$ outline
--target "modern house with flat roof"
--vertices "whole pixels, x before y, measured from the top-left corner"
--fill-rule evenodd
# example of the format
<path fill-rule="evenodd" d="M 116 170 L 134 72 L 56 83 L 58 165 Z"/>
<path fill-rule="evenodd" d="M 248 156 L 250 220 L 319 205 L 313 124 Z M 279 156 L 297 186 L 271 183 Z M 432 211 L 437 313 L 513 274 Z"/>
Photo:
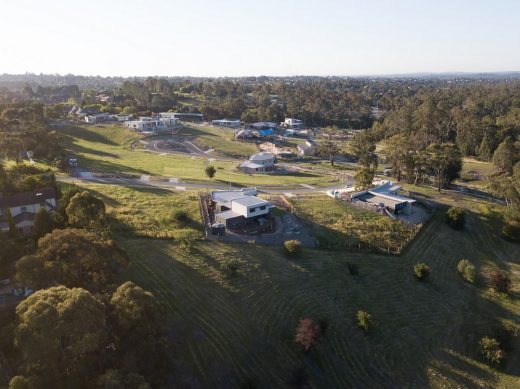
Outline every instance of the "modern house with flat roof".
<path fill-rule="evenodd" d="M 0 196 L 0 231 L 9 231 L 9 224 L 8 215 L 10 212 L 17 229 L 24 234 L 30 234 L 33 228 L 35 216 L 41 208 L 45 208 L 49 211 L 55 211 L 56 207 L 56 194 L 54 188 L 45 188 L 34 191 L 21 193 L 8 196 Z"/>
<path fill-rule="evenodd" d="M 129 121 L 125 121 L 125 126 L 130 129 L 141 132 L 154 132 L 169 131 L 179 124 L 179 120 L 175 118 L 147 117 L 140 117 L 139 120 Z"/>
<path fill-rule="evenodd" d="M 228 119 L 220 119 L 218 120 L 212 120 L 211 124 L 217 126 L 231 128 L 236 128 L 240 127 L 241 123 L 239 119 L 230 120 Z"/>
<path fill-rule="evenodd" d="M 267 152 L 261 152 L 250 157 L 249 160 L 243 162 L 240 166 L 240 170 L 245 173 L 253 174 L 258 173 L 265 173 L 274 171 L 275 169 L 276 158 L 275 154 Z"/>
<path fill-rule="evenodd" d="M 305 127 L 304 123 L 303 121 L 299 119 L 289 118 L 285 118 L 284 122 L 282 123 L 281 123 L 284 127 L 292 129 L 301 129 Z"/>
<path fill-rule="evenodd" d="M 352 194 L 351 197 L 351 201 L 361 201 L 383 207 L 391 211 L 394 216 L 398 216 L 400 214 L 410 215 L 412 211 L 412 206 L 416 201 L 413 199 L 400 195 L 401 186 L 399 186 L 389 181 L 374 188 L 364 191 Z"/>
<path fill-rule="evenodd" d="M 215 211 L 215 221 L 224 225 L 228 228 L 233 228 L 248 221 L 256 220 L 260 218 L 264 218 L 268 216 L 272 207 L 271 203 L 256 196 L 257 192 L 256 188 L 245 188 L 238 190 L 229 190 L 215 191 L 211 193 L 211 198 Z"/>
<path fill-rule="evenodd" d="M 177 112 L 173 113 L 163 113 L 160 115 L 167 114 L 172 114 L 172 118 L 178 119 L 182 121 L 198 122 L 202 122 L 204 118 L 203 114 L 195 113 L 182 113 Z"/>

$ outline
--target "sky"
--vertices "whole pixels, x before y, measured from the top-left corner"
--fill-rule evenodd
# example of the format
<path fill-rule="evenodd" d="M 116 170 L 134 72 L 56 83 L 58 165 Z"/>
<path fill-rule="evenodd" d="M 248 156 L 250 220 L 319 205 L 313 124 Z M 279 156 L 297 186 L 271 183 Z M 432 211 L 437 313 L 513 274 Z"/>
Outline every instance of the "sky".
<path fill-rule="evenodd" d="M 411 73 L 520 71 L 520 1 L 514 0 L 271 0 L 88 0 L 0 0 L 0 73 L 47 73 L 113 76 L 196 76 L 323 75 L 377 75 Z"/>

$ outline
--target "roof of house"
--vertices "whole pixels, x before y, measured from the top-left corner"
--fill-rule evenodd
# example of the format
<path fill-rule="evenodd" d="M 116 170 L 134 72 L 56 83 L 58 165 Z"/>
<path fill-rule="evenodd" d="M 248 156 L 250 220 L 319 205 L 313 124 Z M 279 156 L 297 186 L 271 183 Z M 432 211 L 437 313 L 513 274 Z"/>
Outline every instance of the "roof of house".
<path fill-rule="evenodd" d="M 269 202 L 258 197 L 254 196 L 246 196 L 244 197 L 232 200 L 232 202 L 237 203 L 241 205 L 248 206 L 265 205 L 270 204 Z"/>
<path fill-rule="evenodd" d="M 221 219 L 226 220 L 235 218 L 239 217 L 243 217 L 242 215 L 237 213 L 230 210 L 226 210 L 228 211 L 221 212 L 216 215 Z"/>
<path fill-rule="evenodd" d="M 275 156 L 273 153 L 265 152 L 261 152 L 251 156 L 249 159 L 249 161 L 266 161 L 271 160 L 275 158 Z"/>
<path fill-rule="evenodd" d="M 241 162 L 243 163 L 239 166 L 245 168 L 249 168 L 253 169 L 260 168 L 264 167 L 264 165 L 247 160 L 248 161 Z"/>
<path fill-rule="evenodd" d="M 54 199 L 56 196 L 55 190 L 52 188 L 45 188 L 30 192 L 19 193 L 11 196 L 0 197 L 0 209 L 12 208 L 13 207 L 37 204 L 45 200 Z"/>
<path fill-rule="evenodd" d="M 212 191 L 211 196 L 212 200 L 218 203 L 226 203 L 231 201 L 248 195 L 251 196 L 256 196 L 257 192 L 256 188 L 243 188 L 238 190 L 224 190 Z"/>

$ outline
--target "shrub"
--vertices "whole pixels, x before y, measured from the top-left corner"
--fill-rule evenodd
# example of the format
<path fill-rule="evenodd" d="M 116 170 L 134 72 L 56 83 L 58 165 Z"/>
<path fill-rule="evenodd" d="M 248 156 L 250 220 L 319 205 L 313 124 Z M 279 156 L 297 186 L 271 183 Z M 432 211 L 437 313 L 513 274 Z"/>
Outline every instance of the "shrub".
<path fill-rule="evenodd" d="M 516 242 L 520 241 L 520 221 L 515 220 L 511 220 L 504 225 L 501 232 L 504 239 L 511 241 Z"/>
<path fill-rule="evenodd" d="M 300 241 L 298 240 L 289 240 L 284 242 L 284 251 L 287 256 L 291 257 L 295 257 L 302 253 L 302 246 Z"/>
<path fill-rule="evenodd" d="M 315 345 L 321 333 L 320 325 L 310 318 L 300 320 L 296 331 L 295 342 L 303 346 L 304 350 L 307 351 L 314 345 Z"/>
<path fill-rule="evenodd" d="M 464 228 L 465 222 L 465 213 L 463 209 L 461 208 L 455 207 L 451 207 L 446 213 L 446 223 L 452 227 L 452 228 L 457 230 L 461 230 Z"/>
<path fill-rule="evenodd" d="M 235 259 L 231 259 L 224 262 L 221 267 L 223 273 L 229 276 L 235 276 L 239 269 L 239 261 Z"/>
<path fill-rule="evenodd" d="M 186 211 L 182 210 L 175 210 L 172 214 L 172 216 L 173 220 L 179 223 L 187 223 L 189 220 L 190 219 L 188 214 Z"/>
<path fill-rule="evenodd" d="M 488 337 L 484 337 L 480 340 L 479 344 L 481 348 L 481 352 L 484 358 L 496 364 L 500 364 L 505 356 L 505 352 L 501 348 L 499 343 L 497 339 Z"/>
<path fill-rule="evenodd" d="M 431 273 L 431 269 L 427 264 L 423 263 L 419 263 L 413 266 L 414 273 L 418 280 L 422 281 L 426 279 L 429 275 Z"/>
<path fill-rule="evenodd" d="M 498 292 L 503 293 L 509 293 L 509 291 L 511 284 L 511 280 L 508 274 L 503 272 L 499 270 L 498 270 L 493 273 L 491 281 L 493 289 Z"/>
<path fill-rule="evenodd" d="M 210 165 L 205 168 L 205 173 L 207 177 L 211 179 L 215 176 L 216 172 L 216 168 L 214 166 Z"/>
<path fill-rule="evenodd" d="M 363 329 L 367 333 L 369 329 L 372 325 L 373 320 L 372 319 L 372 315 L 365 311 L 359 310 L 356 314 L 356 319 L 359 327 Z"/>
<path fill-rule="evenodd" d="M 460 274 L 466 282 L 474 283 L 476 276 L 476 269 L 474 265 L 468 260 L 466 259 L 461 259 L 457 265 L 457 269 Z"/>

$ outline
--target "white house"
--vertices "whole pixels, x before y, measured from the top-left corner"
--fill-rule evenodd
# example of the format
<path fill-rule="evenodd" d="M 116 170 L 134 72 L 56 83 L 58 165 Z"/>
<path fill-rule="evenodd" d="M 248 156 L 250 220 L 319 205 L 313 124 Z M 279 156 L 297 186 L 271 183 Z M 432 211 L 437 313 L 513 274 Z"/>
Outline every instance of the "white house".
<path fill-rule="evenodd" d="M 34 225 L 34 219 L 40 208 L 45 208 L 49 211 L 54 211 L 56 208 L 56 196 L 54 188 L 47 188 L 30 192 L 26 192 L 8 196 L 0 197 L 0 231 L 9 231 L 8 213 L 10 213 L 17 228 L 24 234 L 30 234 Z"/>
<path fill-rule="evenodd" d="M 245 173 L 262 173 L 271 172 L 275 170 L 275 166 L 276 158 L 275 154 L 267 152 L 261 152 L 250 157 L 249 160 L 243 162 L 240 166 L 240 170 Z"/>
<path fill-rule="evenodd" d="M 215 191 L 211 193 L 211 199 L 216 210 L 215 217 L 215 221 L 226 225 L 226 227 L 233 227 L 248 220 L 252 220 L 267 216 L 270 212 L 272 206 L 271 203 L 256 196 L 257 192 L 256 188 L 245 188 L 238 190 L 229 190 Z"/>
<path fill-rule="evenodd" d="M 298 156 L 303 158 L 304 157 L 311 156 L 315 154 L 318 144 L 316 141 L 308 139 L 309 140 L 306 140 L 305 144 L 300 145 L 297 145 L 297 152 Z"/>
<path fill-rule="evenodd" d="M 291 118 L 285 118 L 284 122 L 281 124 L 285 127 L 292 129 L 300 129 L 305 127 L 305 126 L 302 120 Z"/>
<path fill-rule="evenodd" d="M 138 120 L 130 121 L 125 122 L 125 126 L 130 129 L 141 132 L 154 132 L 167 131 L 171 130 L 179 124 L 179 120 L 175 118 L 161 118 L 143 117 Z"/>
<path fill-rule="evenodd" d="M 212 120 L 211 124 L 216 126 L 232 128 L 236 128 L 240 127 L 241 123 L 239 119 L 232 120 L 226 119 L 220 119 L 218 120 Z"/>
<path fill-rule="evenodd" d="M 109 116 L 109 114 L 107 113 L 101 113 L 92 115 L 87 115 L 83 118 L 85 118 L 85 122 L 93 124 L 102 123 L 108 120 Z"/>

